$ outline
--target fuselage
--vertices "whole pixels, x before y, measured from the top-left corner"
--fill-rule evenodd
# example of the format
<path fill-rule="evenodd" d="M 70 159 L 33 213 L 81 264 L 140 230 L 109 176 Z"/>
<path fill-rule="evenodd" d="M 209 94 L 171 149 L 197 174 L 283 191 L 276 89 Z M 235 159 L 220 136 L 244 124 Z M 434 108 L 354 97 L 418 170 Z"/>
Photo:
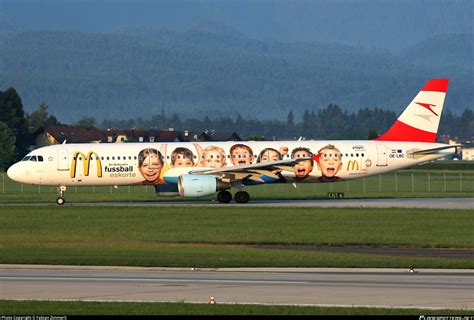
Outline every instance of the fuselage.
<path fill-rule="evenodd" d="M 242 179 L 242 185 L 266 183 L 312 183 L 345 181 L 380 174 L 404 168 L 450 155 L 455 151 L 450 149 L 430 154 L 413 156 L 413 151 L 447 146 L 441 143 L 352 140 L 318 141 L 305 140 L 301 141 L 266 141 L 212 142 L 134 143 L 72 144 L 53 145 L 37 149 L 31 152 L 21 161 L 11 166 L 7 173 L 13 180 L 27 184 L 61 186 L 135 185 L 139 184 L 172 185 L 177 183 L 179 176 L 189 172 L 209 168 L 222 168 L 318 155 L 315 160 L 305 160 L 294 166 L 292 170 L 274 170 L 279 178 L 263 176 L 260 181 Z"/>

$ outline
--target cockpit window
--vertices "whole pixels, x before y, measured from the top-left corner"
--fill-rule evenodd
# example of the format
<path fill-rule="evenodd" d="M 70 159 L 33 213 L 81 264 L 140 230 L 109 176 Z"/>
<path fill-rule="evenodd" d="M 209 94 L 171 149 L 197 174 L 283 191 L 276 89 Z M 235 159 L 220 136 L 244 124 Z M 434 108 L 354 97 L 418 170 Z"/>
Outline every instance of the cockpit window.
<path fill-rule="evenodd" d="M 30 158 L 30 156 L 26 156 L 21 160 L 24 161 L 28 161 Z"/>
<path fill-rule="evenodd" d="M 28 160 L 31 161 L 37 161 L 37 157 L 35 156 L 30 156 L 32 157 Z"/>
<path fill-rule="evenodd" d="M 43 157 L 41 156 L 39 156 L 37 157 L 38 161 L 43 162 Z"/>

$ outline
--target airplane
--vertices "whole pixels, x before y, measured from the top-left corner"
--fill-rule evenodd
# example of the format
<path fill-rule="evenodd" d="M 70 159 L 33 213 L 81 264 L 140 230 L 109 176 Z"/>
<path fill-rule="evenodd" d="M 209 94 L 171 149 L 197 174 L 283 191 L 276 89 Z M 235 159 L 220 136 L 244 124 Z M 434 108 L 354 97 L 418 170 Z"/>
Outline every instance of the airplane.
<path fill-rule="evenodd" d="M 20 183 L 58 187 L 57 205 L 64 205 L 66 187 L 79 186 L 101 186 L 154 185 L 157 196 L 201 197 L 216 194 L 218 202 L 229 203 L 233 199 L 238 203 L 247 203 L 250 199 L 250 194 L 243 189 L 248 186 L 269 183 L 327 183 L 351 180 L 385 173 L 424 163 L 456 153 L 458 145 L 448 145 L 435 142 L 448 84 L 448 79 L 433 79 L 427 82 L 387 132 L 373 140 L 350 140 L 318 141 L 314 140 L 292 141 L 183 142 L 165 143 L 112 143 L 60 144 L 43 147 L 32 151 L 8 169 L 7 174 L 11 179 Z M 238 190 L 233 196 L 229 191 L 232 187 Z"/>

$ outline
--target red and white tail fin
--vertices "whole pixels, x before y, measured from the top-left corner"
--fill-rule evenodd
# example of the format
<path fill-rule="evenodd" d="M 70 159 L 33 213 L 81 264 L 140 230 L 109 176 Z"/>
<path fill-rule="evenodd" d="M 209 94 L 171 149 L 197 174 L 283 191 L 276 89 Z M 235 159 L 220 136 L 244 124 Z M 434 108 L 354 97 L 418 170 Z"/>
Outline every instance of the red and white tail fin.
<path fill-rule="evenodd" d="M 403 141 L 426 142 L 435 142 L 438 128 L 448 84 L 448 79 L 433 79 L 428 81 L 418 94 L 407 107 L 388 131 L 385 134 L 373 140 L 390 141 Z"/>

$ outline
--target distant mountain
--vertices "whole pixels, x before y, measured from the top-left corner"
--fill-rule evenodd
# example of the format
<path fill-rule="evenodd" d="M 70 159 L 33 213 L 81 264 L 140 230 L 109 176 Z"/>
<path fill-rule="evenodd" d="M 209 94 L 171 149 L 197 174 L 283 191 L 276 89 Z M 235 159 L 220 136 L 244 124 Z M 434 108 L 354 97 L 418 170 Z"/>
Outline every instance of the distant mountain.
<path fill-rule="evenodd" d="M 458 68 L 461 70 L 469 70 L 474 71 L 474 34 L 444 34 L 431 37 L 417 44 L 402 51 L 401 55 L 405 60 L 421 66 L 443 69 Z"/>
<path fill-rule="evenodd" d="M 442 69 L 428 65 L 422 65 L 408 53 L 398 56 L 383 50 L 360 48 L 337 44 L 314 43 L 284 43 L 271 40 L 250 39 L 237 31 L 220 24 L 206 24 L 182 32 L 168 31 L 151 28 L 124 29 L 111 33 L 43 32 L 0 33 L 0 91 L 13 85 L 21 96 L 26 110 L 33 111 L 42 101 L 49 106 L 48 111 L 62 122 L 74 122 L 84 115 L 95 116 L 99 121 L 106 118 L 121 119 L 142 117 L 147 118 L 164 110 L 166 114 L 178 113 L 181 118 L 194 117 L 202 118 L 206 115 L 211 118 L 242 115 L 247 118 L 284 119 L 292 109 L 298 121 L 306 109 L 315 111 L 333 102 L 350 111 L 375 106 L 400 112 L 428 79 L 438 77 L 453 79 L 446 103 L 455 112 L 471 106 L 474 100 L 472 73 L 458 68 Z"/>
<path fill-rule="evenodd" d="M 284 42 L 314 42 L 339 43 L 353 46 L 370 48 L 375 47 L 397 52 L 426 39 L 439 34 L 472 33 L 472 25 L 474 9 L 474 0 L 398 0 L 394 1 L 366 0 L 341 1 L 327 0 L 241 0 L 223 1 L 207 0 L 191 1 L 147 0 L 93 1 L 23 0 L 1 0 L 0 5 L 0 12 L 24 30 L 35 31 L 50 30 L 48 31 L 110 32 L 127 27 L 141 27 L 162 28 L 182 32 L 201 24 L 201 31 L 206 31 L 206 24 L 224 23 L 234 30 L 256 39 L 272 39 Z M 0 14 L 0 26 L 2 18 Z"/>

